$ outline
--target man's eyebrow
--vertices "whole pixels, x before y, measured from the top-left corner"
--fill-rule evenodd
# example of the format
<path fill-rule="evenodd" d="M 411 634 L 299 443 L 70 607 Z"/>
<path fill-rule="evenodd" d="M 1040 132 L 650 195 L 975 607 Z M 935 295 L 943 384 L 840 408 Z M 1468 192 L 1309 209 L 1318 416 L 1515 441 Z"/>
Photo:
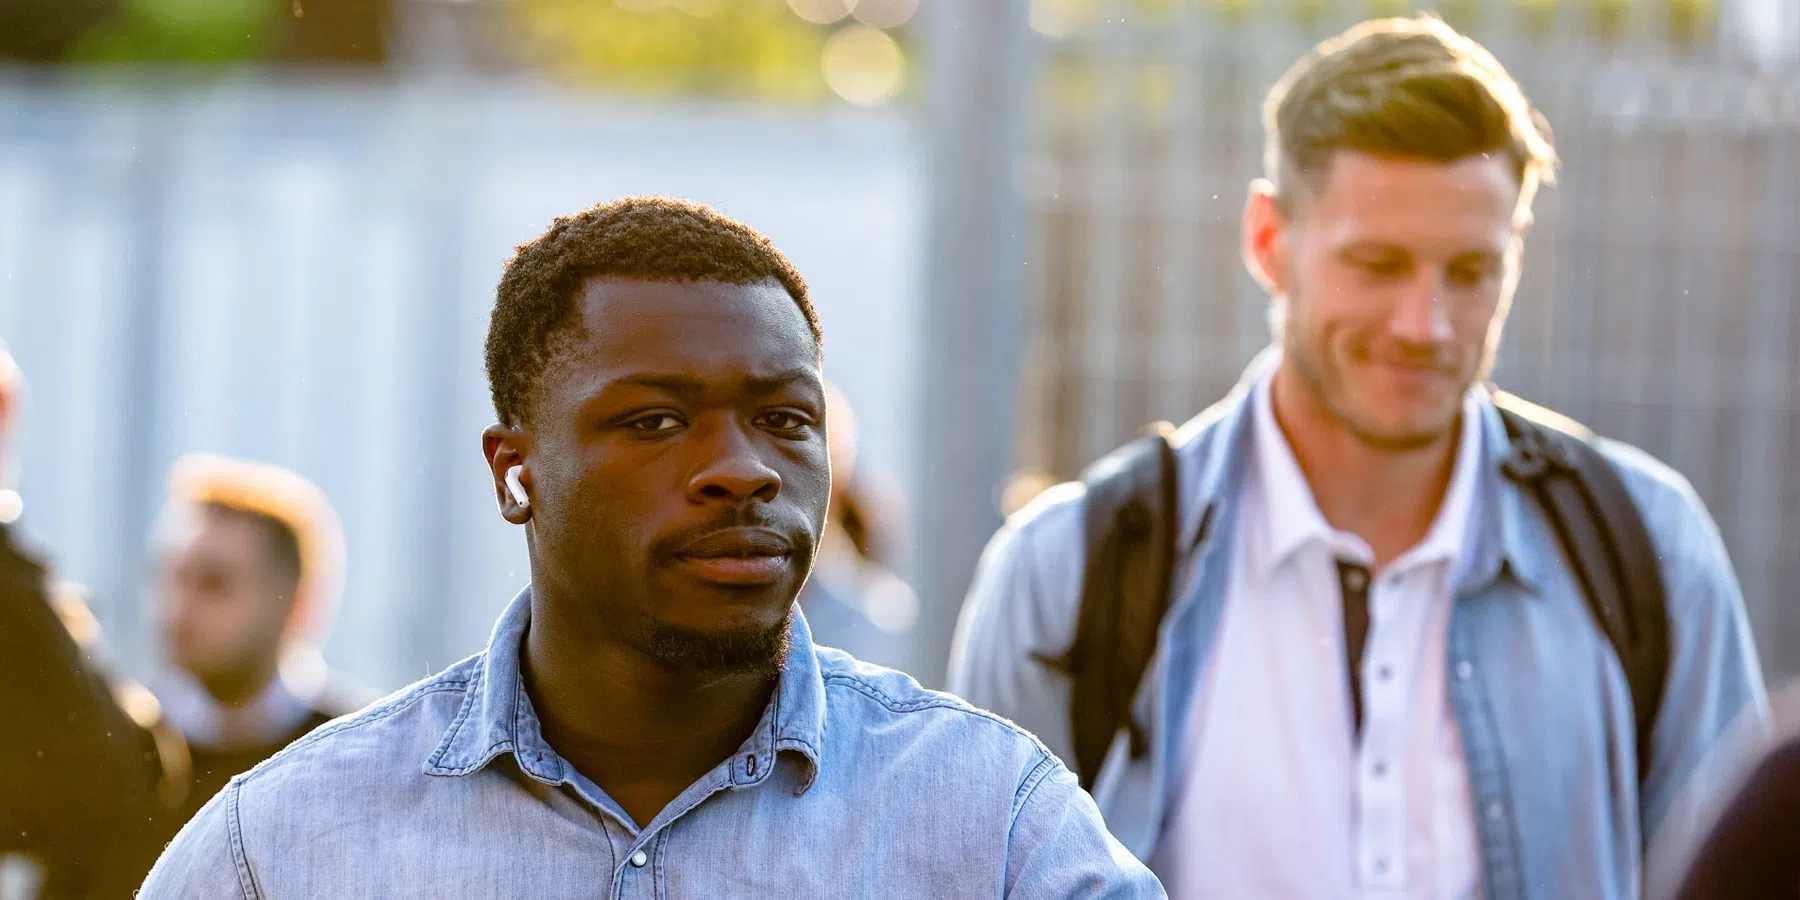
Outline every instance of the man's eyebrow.
<path fill-rule="evenodd" d="M 1407 251 L 1398 245 L 1376 240 L 1357 240 L 1340 246 L 1336 251 L 1341 255 L 1370 255 L 1403 254 Z"/>
<path fill-rule="evenodd" d="M 678 394 L 693 394 L 703 392 L 707 387 L 707 381 L 689 375 L 673 373 L 648 373 L 625 376 L 608 382 L 605 387 L 643 387 Z M 809 368 L 797 368 L 771 375 L 746 377 L 743 382 L 752 393 L 773 393 L 798 383 L 816 387 L 822 385 L 816 371 Z"/>

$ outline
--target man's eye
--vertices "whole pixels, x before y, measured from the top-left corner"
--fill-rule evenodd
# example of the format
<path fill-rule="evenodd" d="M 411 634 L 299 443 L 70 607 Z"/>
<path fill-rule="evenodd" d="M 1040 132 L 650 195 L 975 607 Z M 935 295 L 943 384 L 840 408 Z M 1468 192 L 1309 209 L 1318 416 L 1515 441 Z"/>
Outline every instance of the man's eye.
<path fill-rule="evenodd" d="M 759 419 L 759 424 L 765 427 L 781 431 L 793 431 L 804 427 L 810 422 L 797 414 L 779 411 L 764 414 Z"/>
<path fill-rule="evenodd" d="M 1489 276 L 1489 270 L 1485 267 L 1458 267 L 1449 271 L 1449 278 L 1452 283 L 1463 286 L 1473 286 L 1481 283 Z"/>
<path fill-rule="evenodd" d="M 660 433 L 670 431 L 680 427 L 680 420 L 674 416 L 666 414 L 657 414 L 640 418 L 627 423 L 627 427 L 638 431 L 650 433 Z"/>

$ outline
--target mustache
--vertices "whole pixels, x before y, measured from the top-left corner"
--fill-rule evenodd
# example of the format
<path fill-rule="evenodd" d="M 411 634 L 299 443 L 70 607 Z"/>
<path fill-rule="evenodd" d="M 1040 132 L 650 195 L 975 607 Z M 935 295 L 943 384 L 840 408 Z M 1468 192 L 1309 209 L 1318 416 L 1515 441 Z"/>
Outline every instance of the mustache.
<path fill-rule="evenodd" d="M 1449 373 L 1460 371 L 1464 363 L 1464 354 L 1458 346 L 1448 343 L 1423 344 L 1389 339 L 1378 339 L 1366 342 L 1356 349 L 1359 354 L 1367 359 L 1396 366 L 1420 370 L 1434 370 Z"/>
<path fill-rule="evenodd" d="M 657 540 L 654 550 L 657 557 L 665 560 L 683 556 L 711 557 L 753 555 L 792 555 L 803 559 L 810 558 L 815 538 L 805 523 L 773 515 L 765 510 L 744 506 L 726 510 L 709 522 L 666 534 Z"/>

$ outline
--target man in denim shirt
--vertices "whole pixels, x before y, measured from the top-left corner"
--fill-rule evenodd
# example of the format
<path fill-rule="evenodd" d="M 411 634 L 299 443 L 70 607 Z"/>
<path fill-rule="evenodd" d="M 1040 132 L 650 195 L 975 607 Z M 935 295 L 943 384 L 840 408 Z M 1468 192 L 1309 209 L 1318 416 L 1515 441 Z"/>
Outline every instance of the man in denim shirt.
<path fill-rule="evenodd" d="M 1730 777 L 1734 729 L 1750 737 L 1766 719 L 1766 699 L 1736 580 L 1715 526 L 1685 479 L 1637 449 L 1599 441 L 1648 528 L 1656 555 L 1629 564 L 1661 567 L 1670 635 L 1666 684 L 1645 758 L 1638 758 L 1633 703 L 1623 672 L 1542 509 L 1500 470 L 1510 444 L 1486 380 L 1512 298 L 1534 191 L 1556 157 L 1519 87 L 1487 50 L 1433 18 L 1369 21 L 1317 47 L 1274 86 L 1265 105 L 1265 179 L 1253 185 L 1244 214 L 1244 258 L 1273 299 L 1276 346 L 1250 366 L 1239 390 L 1177 432 L 1176 589 L 1132 710 L 1145 741 L 1121 729 L 1098 770 L 1093 792 L 1112 831 L 1159 875 L 1174 900 L 1209 898 L 1409 900 L 1628 900 L 1665 893 L 1705 806 Z M 993 541 L 974 580 L 953 658 L 950 689 L 1016 720 L 1064 755 L 1072 750 L 1070 679 L 1050 664 L 1075 640 L 1084 568 L 1083 489 L 1055 488 L 1012 519 Z"/>
<path fill-rule="evenodd" d="M 763 236 L 700 205 L 634 197 L 559 219 L 506 266 L 490 326 L 486 363 L 499 421 L 482 438 L 502 516 L 526 530 L 533 580 L 504 613 L 485 652 L 309 736 L 230 784 L 176 839 L 145 883 L 143 898 L 495 897 L 574 898 L 1162 898 L 1156 879 L 1107 834 L 1096 809 L 1068 771 L 1025 731 L 902 676 L 814 645 L 794 605 L 824 523 L 829 485 L 818 323 L 801 278 Z"/>

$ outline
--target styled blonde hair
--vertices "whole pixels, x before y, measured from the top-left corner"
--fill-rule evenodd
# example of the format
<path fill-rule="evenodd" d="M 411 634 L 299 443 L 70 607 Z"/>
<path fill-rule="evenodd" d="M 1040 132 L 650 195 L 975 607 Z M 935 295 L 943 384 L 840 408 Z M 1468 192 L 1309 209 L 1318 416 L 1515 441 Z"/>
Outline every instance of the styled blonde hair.
<path fill-rule="evenodd" d="M 1552 181 L 1557 160 L 1546 122 L 1531 106 L 1517 83 L 1488 50 L 1432 15 L 1367 20 L 1320 44 L 1290 68 L 1270 90 L 1263 105 L 1265 177 L 1274 184 L 1277 202 L 1284 215 L 1295 215 L 1296 203 L 1319 191 L 1332 153 L 1345 149 L 1448 162 L 1478 154 L 1505 153 L 1513 163 L 1521 186 L 1519 212 L 1528 212 L 1538 184 Z"/>

